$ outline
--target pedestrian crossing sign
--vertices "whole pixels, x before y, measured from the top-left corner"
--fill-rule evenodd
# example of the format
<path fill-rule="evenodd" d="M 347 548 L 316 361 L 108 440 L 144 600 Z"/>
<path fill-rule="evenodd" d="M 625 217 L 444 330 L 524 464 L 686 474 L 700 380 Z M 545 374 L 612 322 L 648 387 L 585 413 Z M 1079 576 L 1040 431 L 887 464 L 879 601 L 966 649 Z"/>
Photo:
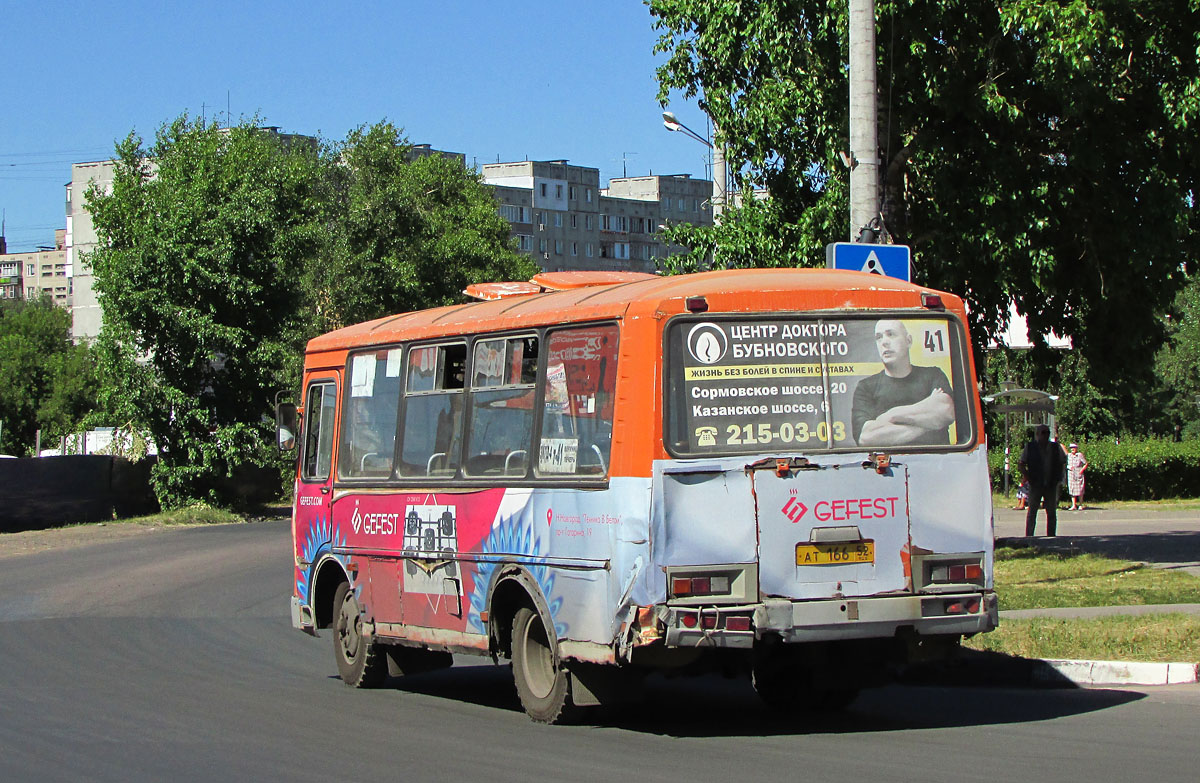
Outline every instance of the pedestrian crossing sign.
<path fill-rule="evenodd" d="M 859 271 L 911 281 L 911 249 L 905 245 L 860 243 L 844 243 L 828 243 L 826 250 L 828 268 Z"/>

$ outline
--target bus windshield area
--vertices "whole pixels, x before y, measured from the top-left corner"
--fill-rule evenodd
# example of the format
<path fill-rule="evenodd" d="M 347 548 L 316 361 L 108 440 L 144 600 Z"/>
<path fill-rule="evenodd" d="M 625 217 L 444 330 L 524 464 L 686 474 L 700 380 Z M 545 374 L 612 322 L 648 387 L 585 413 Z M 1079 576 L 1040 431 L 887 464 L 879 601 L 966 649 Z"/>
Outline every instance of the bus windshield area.
<path fill-rule="evenodd" d="M 975 439 L 962 328 L 957 321 L 941 314 L 829 317 L 742 317 L 678 320 L 668 331 L 667 448 L 676 456 L 758 453 L 785 450 L 969 447 Z"/>

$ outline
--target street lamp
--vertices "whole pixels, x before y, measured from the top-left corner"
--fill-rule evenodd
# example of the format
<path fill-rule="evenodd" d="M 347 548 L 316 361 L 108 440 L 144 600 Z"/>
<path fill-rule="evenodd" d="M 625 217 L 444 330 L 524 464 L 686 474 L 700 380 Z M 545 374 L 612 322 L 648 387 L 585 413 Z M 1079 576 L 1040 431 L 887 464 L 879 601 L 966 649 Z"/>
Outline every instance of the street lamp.
<path fill-rule="evenodd" d="M 723 147 L 714 146 L 708 139 L 700 135 L 677 119 L 673 112 L 665 110 L 662 114 L 664 127 L 670 131 L 683 133 L 687 137 L 699 142 L 711 150 L 712 164 L 713 188 L 711 202 L 714 222 L 719 222 L 723 208 L 727 186 L 727 176 L 724 151 Z"/>
<path fill-rule="evenodd" d="M 671 111 L 664 111 L 662 114 L 664 125 L 669 131 L 680 132 L 686 136 L 699 142 L 712 149 L 713 145 L 706 139 L 679 121 Z"/>

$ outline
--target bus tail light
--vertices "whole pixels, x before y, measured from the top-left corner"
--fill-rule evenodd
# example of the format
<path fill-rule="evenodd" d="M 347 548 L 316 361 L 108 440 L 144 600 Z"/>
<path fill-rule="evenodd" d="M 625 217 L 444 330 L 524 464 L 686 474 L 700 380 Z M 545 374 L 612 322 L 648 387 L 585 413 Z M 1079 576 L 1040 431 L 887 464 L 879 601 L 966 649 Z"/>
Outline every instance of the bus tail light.
<path fill-rule="evenodd" d="M 751 631 L 751 617 L 747 616 L 731 616 L 726 619 L 725 626 L 727 630 L 734 631 Z"/>
<path fill-rule="evenodd" d="M 679 611 L 677 618 L 678 625 L 690 630 L 742 632 L 751 632 L 753 628 L 752 616 L 748 614 L 730 614 L 715 607 L 702 607 L 695 609 L 687 609 Z"/>
<path fill-rule="evenodd" d="M 708 304 L 705 297 L 700 296 L 698 297 L 688 297 L 685 301 L 685 305 L 688 311 L 694 313 L 708 312 Z"/>
<path fill-rule="evenodd" d="M 671 597 L 683 597 L 721 595 L 729 594 L 730 581 L 728 576 L 708 576 L 698 577 L 676 576 L 671 578 Z"/>

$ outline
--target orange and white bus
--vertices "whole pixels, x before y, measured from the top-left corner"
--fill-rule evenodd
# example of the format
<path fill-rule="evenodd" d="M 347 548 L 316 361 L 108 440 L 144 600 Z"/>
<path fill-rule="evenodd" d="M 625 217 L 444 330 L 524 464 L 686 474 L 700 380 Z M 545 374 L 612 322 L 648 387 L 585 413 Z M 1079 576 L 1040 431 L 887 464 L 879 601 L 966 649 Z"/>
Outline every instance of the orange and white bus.
<path fill-rule="evenodd" d="M 771 269 L 723 271 L 668 277 L 628 273 L 545 273 L 526 283 L 480 284 L 466 290 L 481 301 L 381 318 L 314 338 L 306 349 L 301 406 L 280 405 L 280 445 L 299 448 L 293 524 L 295 567 L 292 625 L 312 634 L 331 628 L 339 674 L 351 686 L 378 685 L 385 677 L 449 666 L 455 653 L 510 658 L 521 704 L 534 720 L 551 722 L 624 694 L 645 671 L 740 667 L 773 707 L 837 708 L 919 650 L 950 648 L 962 637 L 991 630 L 998 622 L 992 580 L 992 514 L 980 405 L 961 299 L 879 275 L 830 270 Z"/>

